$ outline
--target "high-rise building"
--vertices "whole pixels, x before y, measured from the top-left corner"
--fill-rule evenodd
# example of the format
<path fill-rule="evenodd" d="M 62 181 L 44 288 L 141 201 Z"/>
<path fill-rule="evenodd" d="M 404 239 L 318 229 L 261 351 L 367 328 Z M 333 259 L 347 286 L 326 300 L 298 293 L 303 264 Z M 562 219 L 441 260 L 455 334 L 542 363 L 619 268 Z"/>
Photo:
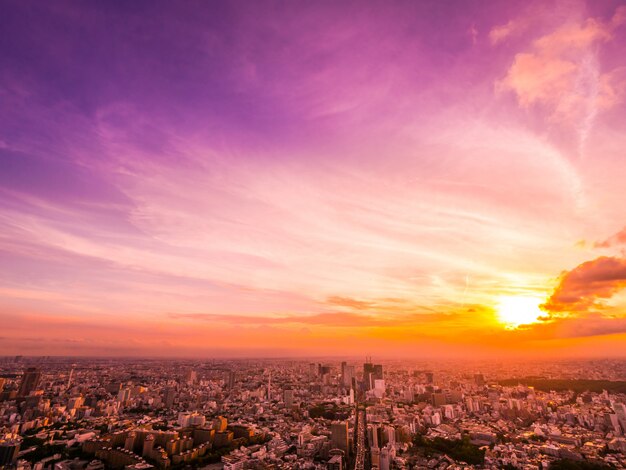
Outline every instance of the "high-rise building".
<path fill-rule="evenodd" d="M 174 404 L 175 396 L 176 392 L 174 388 L 166 388 L 164 391 L 163 397 L 163 401 L 165 405 L 166 408 L 168 409 L 172 408 Z"/>
<path fill-rule="evenodd" d="M 148 437 L 147 435 L 143 444 L 142 455 L 145 458 L 152 458 L 152 455 L 154 447 L 155 439 L 153 435 L 149 434 Z"/>
<path fill-rule="evenodd" d="M 337 454 L 338 455 L 333 455 L 328 462 L 327 467 L 328 470 L 343 470 L 343 458 L 342 456 Z"/>
<path fill-rule="evenodd" d="M 191 369 L 189 369 L 186 373 L 185 378 L 185 382 L 190 385 L 192 385 L 196 382 L 197 378 L 197 374 L 195 370 Z"/>
<path fill-rule="evenodd" d="M 9 434 L 3 437 L 0 437 L 0 468 L 11 466 L 16 463 L 22 440 L 18 435 L 13 435 Z"/>
<path fill-rule="evenodd" d="M 284 399 L 285 407 L 288 408 L 292 408 L 294 405 L 294 390 L 292 389 L 287 389 L 285 390 L 284 391 Z"/>
<path fill-rule="evenodd" d="M 233 370 L 229 371 L 228 376 L 227 387 L 232 390 L 235 386 L 235 381 L 236 377 L 235 372 L 236 371 Z"/>
<path fill-rule="evenodd" d="M 130 400 L 131 392 L 130 388 L 126 387 L 121 389 L 118 393 L 117 400 L 121 403 L 125 403 L 129 401 Z"/>
<path fill-rule="evenodd" d="M 18 392 L 18 396 L 22 397 L 27 396 L 36 389 L 39 385 L 41 378 L 41 372 L 37 368 L 31 367 L 25 371 L 21 380 Z"/>
<path fill-rule="evenodd" d="M 132 431 L 130 432 L 129 432 L 125 440 L 125 442 L 124 449 L 132 452 L 134 448 L 136 437 L 136 433 Z"/>
<path fill-rule="evenodd" d="M 348 388 L 352 386 L 352 382 L 355 375 L 355 369 L 353 365 L 349 365 L 348 366 L 346 362 L 342 362 L 341 378 L 341 382 L 343 386 Z"/>
<path fill-rule="evenodd" d="M 374 388 L 375 380 L 381 380 L 384 378 L 383 373 L 383 366 L 380 364 L 373 364 L 370 357 L 365 364 L 363 369 L 364 373 L 363 378 L 366 390 L 370 390 Z"/>
<path fill-rule="evenodd" d="M 347 456 L 349 453 L 349 445 L 348 424 L 347 420 L 340 422 L 335 422 L 331 424 L 331 448 L 335 448 L 344 451 Z"/>
<path fill-rule="evenodd" d="M 386 447 L 384 447 L 380 449 L 379 461 L 379 469 L 382 470 L 390 470 L 390 460 L 389 449 Z"/>

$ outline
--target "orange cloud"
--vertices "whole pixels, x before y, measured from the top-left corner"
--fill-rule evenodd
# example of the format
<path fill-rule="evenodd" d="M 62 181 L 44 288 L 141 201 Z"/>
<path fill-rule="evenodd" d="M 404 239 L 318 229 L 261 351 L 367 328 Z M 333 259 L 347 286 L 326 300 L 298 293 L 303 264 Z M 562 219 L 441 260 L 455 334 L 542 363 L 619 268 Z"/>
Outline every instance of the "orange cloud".
<path fill-rule="evenodd" d="M 601 248 L 608 248 L 613 246 L 626 244 L 626 226 L 622 230 L 603 241 L 595 244 L 596 247 Z"/>
<path fill-rule="evenodd" d="M 604 301 L 612 297 L 619 291 L 626 287 L 626 259 L 614 257 L 600 257 L 594 260 L 583 263 L 572 270 L 563 274 L 558 285 L 550 298 L 542 307 L 551 314 L 585 312 L 604 307 Z"/>
<path fill-rule="evenodd" d="M 327 299 L 328 304 L 360 310 L 365 310 L 370 309 L 376 305 L 376 304 L 372 302 L 362 301 L 354 299 L 348 297 L 332 296 Z"/>

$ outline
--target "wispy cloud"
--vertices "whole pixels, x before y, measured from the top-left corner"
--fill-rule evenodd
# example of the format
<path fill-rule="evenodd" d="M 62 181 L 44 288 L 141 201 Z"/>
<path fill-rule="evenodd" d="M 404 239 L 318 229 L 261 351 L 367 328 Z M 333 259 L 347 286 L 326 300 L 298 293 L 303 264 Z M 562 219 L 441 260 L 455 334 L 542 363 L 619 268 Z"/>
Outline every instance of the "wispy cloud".
<path fill-rule="evenodd" d="M 546 123 L 565 132 L 573 132 L 577 140 L 577 154 L 582 156 L 591 129 L 599 111 L 613 107 L 622 102 L 623 98 L 620 68 L 601 71 L 597 55 L 599 45 L 613 40 L 615 31 L 624 24 L 624 6 L 618 8 L 607 22 L 592 17 L 582 21 L 572 19 L 553 31 L 534 40 L 530 48 L 515 55 L 513 63 L 504 78 L 496 82 L 498 92 L 513 91 L 521 108 L 540 108 L 546 113 Z M 498 43 L 526 23 L 522 20 L 513 20 L 506 25 L 493 29 L 490 36 L 493 43 Z"/>

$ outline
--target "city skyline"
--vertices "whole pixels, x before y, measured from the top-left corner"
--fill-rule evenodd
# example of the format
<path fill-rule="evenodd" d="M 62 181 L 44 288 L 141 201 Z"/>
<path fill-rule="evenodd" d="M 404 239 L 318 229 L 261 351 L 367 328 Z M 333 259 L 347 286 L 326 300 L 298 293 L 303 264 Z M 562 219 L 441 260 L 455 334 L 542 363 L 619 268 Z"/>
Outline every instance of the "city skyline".
<path fill-rule="evenodd" d="M 626 161 L 626 3 L 618 1 L 489 2 L 225 2 L 41 3 L 4 0 L 0 28 L 0 318 L 0 355 L 231 357 L 327 357 L 526 358 L 626 357 Z"/>

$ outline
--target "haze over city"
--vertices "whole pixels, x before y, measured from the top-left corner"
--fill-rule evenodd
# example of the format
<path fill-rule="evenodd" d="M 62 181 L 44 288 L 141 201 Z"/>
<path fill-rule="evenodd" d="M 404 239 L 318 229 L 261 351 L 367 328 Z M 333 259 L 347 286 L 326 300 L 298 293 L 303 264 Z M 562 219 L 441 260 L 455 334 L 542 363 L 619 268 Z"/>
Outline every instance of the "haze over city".
<path fill-rule="evenodd" d="M 626 5 L 621 1 L 207 2 L 35 2 L 3 0 L 0 21 L 0 353 L 11 355 L 224 357 L 352 356 L 457 358 L 520 357 L 522 359 L 626 356 L 626 203 L 626 108 Z"/>

